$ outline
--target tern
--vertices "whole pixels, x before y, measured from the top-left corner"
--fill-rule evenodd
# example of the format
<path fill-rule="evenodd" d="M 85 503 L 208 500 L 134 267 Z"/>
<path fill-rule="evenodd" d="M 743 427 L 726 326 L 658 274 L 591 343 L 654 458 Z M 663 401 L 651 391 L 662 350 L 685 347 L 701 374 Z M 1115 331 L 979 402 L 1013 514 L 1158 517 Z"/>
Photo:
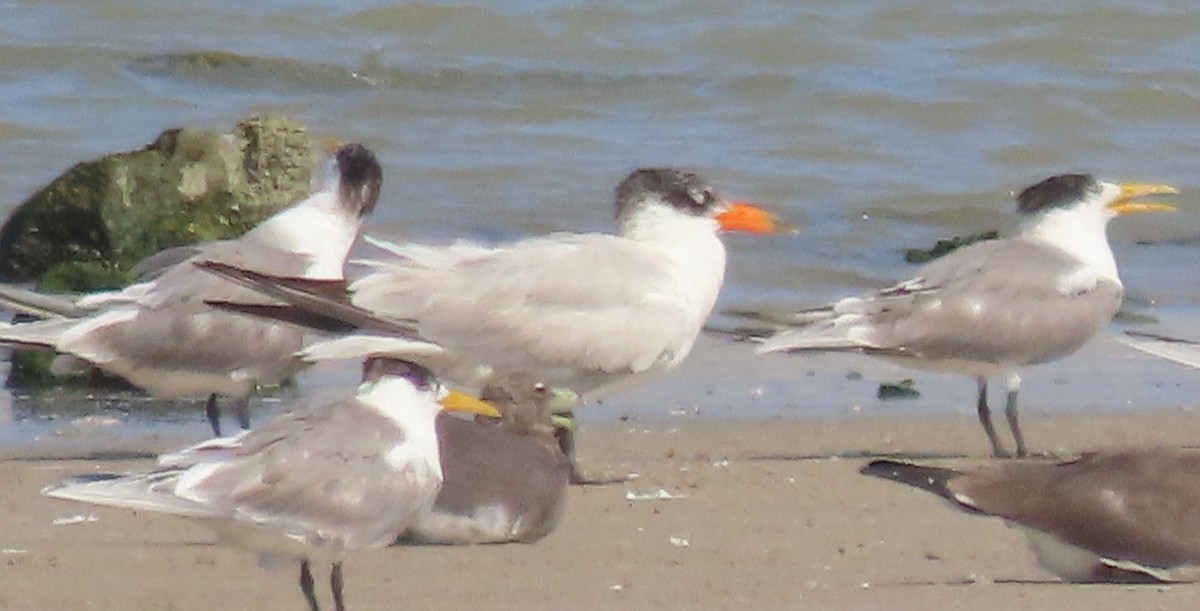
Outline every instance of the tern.
<path fill-rule="evenodd" d="M 1195 581 L 1200 574 L 1200 506 L 1200 451 L 1155 448 L 1091 453 L 1071 462 L 1049 463 L 1007 461 L 964 472 L 887 460 L 874 461 L 861 470 L 865 474 L 903 483 L 940 495 L 965 512 L 999 517 L 1024 530 L 1041 566 L 1069 582 L 1098 582 Z"/>
<path fill-rule="evenodd" d="M 0 328 L 0 342 L 49 348 L 61 353 L 53 365 L 56 372 L 70 371 L 85 363 L 121 377 L 160 398 L 208 395 L 206 413 L 215 434 L 220 437 L 216 395 L 238 398 L 237 411 L 242 428 L 248 428 L 247 397 L 257 384 L 276 384 L 296 373 L 304 364 L 296 355 L 307 334 L 302 327 L 209 308 L 204 301 L 216 299 L 261 301 L 261 295 L 196 268 L 197 261 L 217 261 L 270 273 L 322 280 L 342 279 L 348 252 L 357 238 L 365 216 L 375 208 L 382 182 L 382 170 L 374 154 L 361 144 L 345 144 L 332 154 L 324 170 L 323 183 L 312 195 L 264 221 L 238 239 L 167 251 L 167 261 L 182 252 L 184 260 L 162 270 L 154 279 L 129 286 L 122 291 L 101 293 L 63 304 L 37 304 L 49 319 Z M 21 296 L 8 290 L 3 298 L 16 299 Z"/>
<path fill-rule="evenodd" d="M 312 400 L 236 436 L 213 439 L 159 458 L 159 468 L 141 473 L 87 475 L 44 489 L 45 496 L 140 511 L 149 511 L 196 519 L 215 529 L 222 542 L 272 556 L 299 560 L 301 589 L 312 611 L 319 611 L 309 559 L 332 562 L 330 582 L 336 610 L 344 610 L 342 561 L 347 552 L 389 546 L 432 507 L 443 478 L 434 421 L 443 407 L 490 416 L 500 415 L 483 404 L 449 393 L 427 369 L 411 363 L 386 359 L 368 359 L 363 366 L 363 382 L 352 397 L 331 402 Z"/>
<path fill-rule="evenodd" d="M 557 525 L 563 512 L 571 470 L 570 459 L 558 445 L 551 413 L 573 407 L 577 398 L 569 390 L 549 388 L 544 384 L 510 376 L 490 382 L 479 398 L 500 412 L 500 420 L 485 418 L 466 420 L 445 412 L 438 415 L 436 423 L 443 477 L 442 487 L 431 510 L 421 515 L 399 544 L 442 544 L 446 545 L 515 542 L 532 543 L 549 534 Z M 447 403 L 448 410 L 458 407 Z"/>
<path fill-rule="evenodd" d="M 1122 214 L 1175 210 L 1166 204 L 1133 201 L 1145 196 L 1178 192 L 1167 185 L 1104 182 L 1086 174 L 1054 176 L 1024 190 L 1017 196 L 1018 212 L 1024 220 L 1020 233 L 1013 238 L 980 242 L 954 251 L 922 267 L 914 277 L 870 296 L 847 298 L 828 306 L 791 315 L 798 324 L 772 334 L 758 346 L 759 353 L 811 351 L 853 351 L 884 357 L 914 368 L 970 375 L 978 381 L 977 413 L 996 456 L 1008 456 L 993 426 L 987 399 L 988 378 L 1003 376 L 1007 381 L 1006 417 L 1020 458 L 1028 452 L 1018 425 L 1019 368 L 1060 359 L 1074 353 L 1110 321 L 1122 302 L 1123 288 L 1106 234 L 1107 222 Z"/>
<path fill-rule="evenodd" d="M 447 246 L 403 245 L 376 242 L 392 256 L 364 262 L 368 270 L 341 293 L 329 284 L 268 275 L 217 262 L 201 266 L 307 311 L 359 331 L 309 345 L 302 354 L 309 360 L 360 358 L 369 354 L 420 358 L 457 388 L 477 391 L 495 376 L 524 375 L 577 392 L 583 401 L 615 385 L 673 368 L 687 356 L 715 302 L 724 278 L 726 252 L 718 231 L 771 233 L 787 227 L 757 206 L 723 200 L 699 175 L 670 168 L 636 169 L 615 190 L 617 235 L 558 233 L 494 247 L 459 242 Z"/>

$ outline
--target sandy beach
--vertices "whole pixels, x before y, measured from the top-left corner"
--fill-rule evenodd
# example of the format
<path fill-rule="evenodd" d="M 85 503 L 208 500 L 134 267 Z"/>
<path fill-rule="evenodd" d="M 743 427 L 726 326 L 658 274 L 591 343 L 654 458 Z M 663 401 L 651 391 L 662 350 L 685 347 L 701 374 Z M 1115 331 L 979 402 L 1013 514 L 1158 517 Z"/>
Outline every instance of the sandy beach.
<path fill-rule="evenodd" d="M 586 427 L 580 458 L 590 467 L 639 474 L 629 484 L 571 489 L 567 516 L 557 531 L 536 545 L 390 549 L 353 555 L 346 564 L 347 604 L 352 609 L 418 608 L 423 609 L 800 609 L 1135 609 L 1180 608 L 1200 602 L 1200 589 L 1190 585 L 1128 586 L 1063 584 L 1037 567 L 1022 535 L 997 521 L 959 514 L 934 497 L 856 473 L 870 456 L 901 456 L 963 466 L 981 463 L 986 446 L 975 419 L 957 416 L 861 417 L 823 419 L 659 424 L 645 428 L 611 425 Z M 293 566 L 263 571 L 250 553 L 212 545 L 212 535 L 202 527 L 180 519 L 79 505 L 40 497 L 38 489 L 69 474 L 144 468 L 151 460 L 13 459 L 0 464 L 0 562 L 0 609 L 190 610 L 195 609 L 304 609 Z M 1087 448 L 1156 443 L 1186 446 L 1200 440 L 1200 415 L 1186 410 L 1028 416 L 1027 433 L 1037 446 L 1065 456 Z M 639 500 L 662 490 L 675 499 Z M 318 593 L 328 598 L 321 569 Z"/>

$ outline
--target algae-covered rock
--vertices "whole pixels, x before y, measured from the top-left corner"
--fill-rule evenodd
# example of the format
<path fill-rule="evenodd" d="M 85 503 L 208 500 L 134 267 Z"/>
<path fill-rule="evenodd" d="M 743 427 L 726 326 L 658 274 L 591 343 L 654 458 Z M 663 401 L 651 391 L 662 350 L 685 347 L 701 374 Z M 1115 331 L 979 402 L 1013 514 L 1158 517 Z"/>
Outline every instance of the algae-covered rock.
<path fill-rule="evenodd" d="M 203 241 L 235 237 L 308 193 L 314 161 L 313 145 L 303 124 L 285 118 L 251 118 L 237 125 L 231 134 L 188 128 L 166 130 L 153 143 L 140 150 L 115 154 L 76 165 L 20 205 L 0 230 L 0 275 L 10 282 L 36 281 L 52 270 L 46 289 L 82 291 L 117 287 L 129 278 L 124 273 L 141 259 L 163 249 Z"/>
<path fill-rule="evenodd" d="M 1155 324 L 1159 322 L 1158 318 L 1150 314 L 1129 309 L 1121 308 L 1114 316 L 1112 321 L 1125 324 Z"/>
<path fill-rule="evenodd" d="M 203 83 L 235 89 L 282 91 L 367 89 L 377 86 L 376 80 L 360 71 L 334 64 L 307 62 L 291 59 L 244 55 L 220 51 L 188 51 L 174 53 L 143 55 L 128 63 L 129 69 L 136 74 L 148 77 L 196 83 Z"/>
<path fill-rule="evenodd" d="M 955 236 L 950 239 L 938 239 L 931 249 L 906 249 L 905 254 L 905 261 L 912 263 L 924 263 L 938 258 L 961 247 L 981 241 L 992 240 L 999 238 L 999 232 L 995 230 L 991 230 L 980 233 L 964 236 Z"/>
<path fill-rule="evenodd" d="M 916 388 L 914 380 L 910 378 L 906 378 L 897 382 L 885 382 L 880 384 L 877 393 L 877 397 L 884 401 L 920 398 L 920 393 Z"/>

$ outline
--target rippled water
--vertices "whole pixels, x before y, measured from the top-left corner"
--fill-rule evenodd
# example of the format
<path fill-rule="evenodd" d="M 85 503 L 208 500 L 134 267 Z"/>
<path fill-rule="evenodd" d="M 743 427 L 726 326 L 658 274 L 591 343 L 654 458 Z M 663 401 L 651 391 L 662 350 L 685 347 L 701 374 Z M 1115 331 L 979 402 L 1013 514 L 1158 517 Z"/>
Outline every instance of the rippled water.
<path fill-rule="evenodd" d="M 629 169 L 646 164 L 686 165 L 706 173 L 726 194 L 758 200 L 804 226 L 801 235 L 758 239 L 734 237 L 724 305 L 812 303 L 897 280 L 909 271 L 899 253 L 942 236 L 1011 227 L 1011 192 L 1054 173 L 1088 170 L 1106 178 L 1163 181 L 1180 187 L 1182 212 L 1171 217 L 1123 219 L 1114 225 L 1115 246 L 1132 301 L 1191 306 L 1200 301 L 1200 265 L 1195 265 L 1200 229 L 1200 11 L 1161 1 L 967 3 L 948 0 L 735 3 L 710 0 L 645 0 L 604 5 L 579 1 L 519 0 L 508 2 L 228 2 L 0 0 L 0 203 L 10 206 L 78 160 L 147 144 L 162 129 L 183 124 L 225 128 L 250 113 L 285 113 L 299 117 L 323 135 L 364 142 L 380 153 L 386 170 L 385 200 L 373 222 L 376 230 L 432 240 L 461 235 L 497 240 L 556 229 L 606 229 L 611 188 Z M 231 65 L 214 69 L 165 61 L 164 54 L 217 51 L 274 60 L 266 67 Z"/>

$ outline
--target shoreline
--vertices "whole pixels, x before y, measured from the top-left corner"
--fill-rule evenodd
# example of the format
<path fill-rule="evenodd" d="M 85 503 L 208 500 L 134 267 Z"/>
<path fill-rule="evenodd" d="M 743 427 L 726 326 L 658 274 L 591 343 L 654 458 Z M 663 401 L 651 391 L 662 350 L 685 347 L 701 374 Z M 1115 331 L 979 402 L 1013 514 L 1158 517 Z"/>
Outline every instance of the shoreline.
<path fill-rule="evenodd" d="M 745 608 L 967 609 L 1079 607 L 1116 608 L 1176 607 L 1196 598 L 1193 586 L 1064 585 L 1037 567 L 1022 535 L 996 520 L 964 515 L 932 496 L 857 474 L 870 456 L 899 456 L 961 467 L 987 461 L 987 443 L 974 418 L 939 415 L 586 426 L 578 445 L 584 469 L 639 473 L 638 479 L 609 487 L 572 487 L 563 524 L 539 544 L 389 549 L 352 555 L 346 561 L 347 604 L 350 609 L 417 608 L 456 609 L 469 605 L 503 609 Z M 213 536 L 201 526 L 175 518 L 81 505 L 40 497 L 41 487 L 73 473 L 148 468 L 150 460 L 36 460 L 1 462 L 0 537 L 0 609 L 211 609 L 214 601 L 235 609 L 300 609 L 304 602 L 295 585 L 295 567 L 260 571 L 251 553 L 212 545 Z M 1151 444 L 1200 445 L 1200 413 L 1168 408 L 1134 412 L 1027 416 L 1026 431 L 1033 450 L 1066 455 L 1093 448 Z M 629 500 L 660 490 L 680 498 L 672 500 Z M 328 593 L 318 576 L 318 594 L 327 602 Z M 83 521 L 55 526 L 55 518 Z"/>

